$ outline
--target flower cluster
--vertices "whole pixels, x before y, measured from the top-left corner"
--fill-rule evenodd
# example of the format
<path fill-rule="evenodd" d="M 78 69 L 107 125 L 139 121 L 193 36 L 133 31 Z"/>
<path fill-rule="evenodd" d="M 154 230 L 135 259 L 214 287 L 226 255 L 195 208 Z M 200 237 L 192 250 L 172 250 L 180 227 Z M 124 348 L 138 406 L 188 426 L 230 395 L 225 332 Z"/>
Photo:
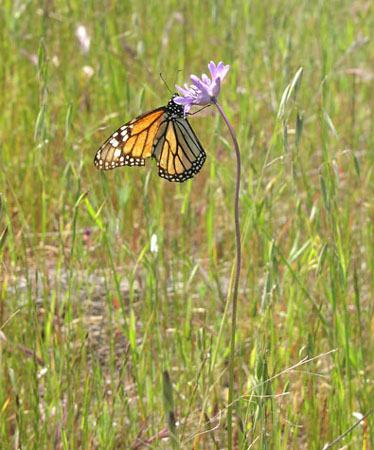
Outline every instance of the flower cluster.
<path fill-rule="evenodd" d="M 185 116 L 193 105 L 206 105 L 212 103 L 214 103 L 220 91 L 221 83 L 231 67 L 228 65 L 224 66 L 223 62 L 219 62 L 217 66 L 212 60 L 208 66 L 211 76 L 211 80 L 205 73 L 200 78 L 195 75 L 190 76 L 193 84 L 189 86 L 186 83 L 183 88 L 180 86 L 176 85 L 176 89 L 184 96 L 174 98 L 174 102 L 180 105 L 184 105 L 184 112 Z"/>

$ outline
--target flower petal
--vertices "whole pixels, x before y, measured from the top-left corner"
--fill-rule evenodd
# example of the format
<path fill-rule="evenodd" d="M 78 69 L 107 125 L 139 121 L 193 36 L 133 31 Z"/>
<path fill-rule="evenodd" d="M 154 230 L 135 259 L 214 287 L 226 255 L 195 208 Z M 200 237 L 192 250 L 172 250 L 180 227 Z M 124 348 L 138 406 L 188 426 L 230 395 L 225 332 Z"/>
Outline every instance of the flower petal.
<path fill-rule="evenodd" d="M 212 87 L 211 92 L 211 97 L 217 97 L 220 91 L 220 87 L 221 81 L 220 77 L 218 77 L 217 76 L 216 81 Z"/>
<path fill-rule="evenodd" d="M 188 96 L 184 97 L 176 97 L 173 99 L 174 103 L 181 105 L 187 105 L 192 103 L 194 99 L 191 97 L 187 97 Z"/>
<path fill-rule="evenodd" d="M 188 113 L 191 107 L 191 106 L 192 105 L 189 104 L 185 105 L 184 110 L 184 116 L 185 118 Z"/>
<path fill-rule="evenodd" d="M 205 93 L 206 93 L 209 86 L 208 86 L 199 78 L 195 75 L 191 75 L 190 77 L 192 81 L 199 90 Z"/>
<path fill-rule="evenodd" d="M 205 91 L 207 88 L 207 87 L 200 78 L 195 75 L 191 75 L 190 77 L 193 84 L 201 91 Z"/>
<path fill-rule="evenodd" d="M 211 74 L 212 80 L 214 81 L 216 77 L 217 69 L 217 68 L 214 62 L 212 61 L 211 60 L 208 66 L 209 70 Z"/>
<path fill-rule="evenodd" d="M 230 69 L 230 65 L 226 65 L 225 67 L 221 61 L 218 65 L 217 70 L 217 78 L 218 76 L 221 80 L 222 81 L 227 74 Z"/>
<path fill-rule="evenodd" d="M 209 85 L 211 84 L 211 81 L 209 77 L 204 73 L 201 78 L 204 84 Z"/>
<path fill-rule="evenodd" d="M 176 85 L 175 84 L 176 89 L 183 95 L 186 96 L 190 95 L 190 93 L 188 89 L 188 87 L 185 83 L 185 88 L 180 87 L 182 86 Z"/>

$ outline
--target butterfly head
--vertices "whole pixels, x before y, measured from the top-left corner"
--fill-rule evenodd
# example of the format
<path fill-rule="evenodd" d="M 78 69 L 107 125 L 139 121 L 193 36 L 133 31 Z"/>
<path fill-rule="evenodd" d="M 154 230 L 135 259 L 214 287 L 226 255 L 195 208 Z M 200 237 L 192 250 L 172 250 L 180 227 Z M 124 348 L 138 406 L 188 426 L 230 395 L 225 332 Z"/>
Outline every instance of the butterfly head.
<path fill-rule="evenodd" d="M 177 117 L 184 117 L 184 106 L 182 105 L 176 104 L 174 101 L 175 98 L 181 96 L 177 93 L 174 93 L 168 103 L 166 107 L 168 111 L 172 116 Z"/>

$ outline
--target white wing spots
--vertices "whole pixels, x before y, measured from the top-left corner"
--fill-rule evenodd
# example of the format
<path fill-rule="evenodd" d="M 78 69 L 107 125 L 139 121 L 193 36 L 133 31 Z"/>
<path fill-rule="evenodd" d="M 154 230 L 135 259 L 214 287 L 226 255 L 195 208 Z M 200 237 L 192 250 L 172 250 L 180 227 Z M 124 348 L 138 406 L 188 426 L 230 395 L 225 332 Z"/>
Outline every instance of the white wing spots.
<path fill-rule="evenodd" d="M 200 170 L 205 161 L 206 157 L 205 153 L 200 155 L 199 156 L 197 160 L 196 160 L 191 169 L 187 170 L 180 174 L 170 174 L 160 167 L 159 168 L 159 176 L 171 182 L 183 182 L 195 176 Z"/>
<path fill-rule="evenodd" d="M 126 142 L 130 136 L 131 134 L 130 128 L 129 125 L 124 125 L 126 126 L 121 127 L 119 131 L 120 136 L 120 140 L 123 142 Z"/>
<path fill-rule="evenodd" d="M 123 166 L 145 166 L 145 160 L 141 157 L 135 157 L 130 154 L 125 155 L 123 151 L 125 143 L 131 136 L 130 125 L 124 125 L 111 136 L 109 138 L 99 149 L 96 154 L 94 161 L 95 166 L 99 169 L 110 170 Z"/>
<path fill-rule="evenodd" d="M 125 165 L 134 166 L 144 166 L 145 164 L 144 159 L 140 158 L 131 157 L 130 155 L 126 155 Z"/>

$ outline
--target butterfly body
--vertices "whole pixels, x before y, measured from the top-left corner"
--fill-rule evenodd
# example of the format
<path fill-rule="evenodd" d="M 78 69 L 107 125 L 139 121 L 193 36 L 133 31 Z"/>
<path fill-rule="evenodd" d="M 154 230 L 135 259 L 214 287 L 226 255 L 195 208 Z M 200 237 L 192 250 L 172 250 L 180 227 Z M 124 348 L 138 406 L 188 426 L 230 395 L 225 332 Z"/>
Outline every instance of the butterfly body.
<path fill-rule="evenodd" d="M 151 157 L 155 159 L 159 170 L 159 176 L 173 182 L 183 182 L 197 174 L 205 162 L 206 155 L 198 139 L 184 115 L 183 106 L 177 104 L 173 101 L 175 94 L 166 105 L 144 114 L 123 125 L 107 139 L 97 152 L 94 161 L 95 166 L 99 169 L 109 170 L 124 166 L 144 166 L 146 159 Z"/>

